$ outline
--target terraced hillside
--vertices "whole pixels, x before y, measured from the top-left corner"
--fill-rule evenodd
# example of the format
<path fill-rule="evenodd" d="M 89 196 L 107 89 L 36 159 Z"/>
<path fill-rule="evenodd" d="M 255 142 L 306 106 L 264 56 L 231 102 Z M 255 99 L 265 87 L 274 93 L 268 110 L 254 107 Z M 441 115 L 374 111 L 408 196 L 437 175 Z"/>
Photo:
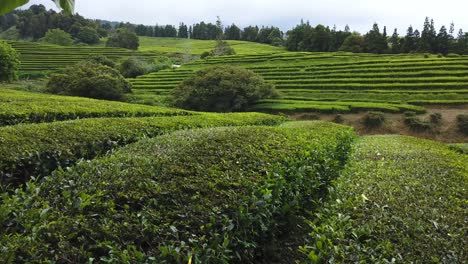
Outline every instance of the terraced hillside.
<path fill-rule="evenodd" d="M 104 55 L 112 59 L 116 59 L 129 56 L 135 55 L 147 57 L 157 56 L 158 53 L 149 51 L 145 52 L 137 52 L 125 49 L 116 48 L 98 47 L 93 46 L 91 47 L 80 47 L 74 46 L 68 47 L 39 43 L 30 42 L 8 41 L 20 54 L 20 59 L 21 63 L 20 72 L 21 76 L 28 76 L 43 75 L 71 65 L 75 63 L 86 59 L 91 55 Z"/>
<path fill-rule="evenodd" d="M 252 70 L 260 74 L 267 80 L 275 84 L 283 95 L 282 99 L 261 102 L 255 109 L 269 111 L 339 111 L 344 112 L 365 109 L 375 109 L 396 112 L 409 110 L 416 111 L 425 111 L 421 104 L 468 104 L 468 56 L 438 58 L 431 54 L 427 59 L 422 55 L 387 55 L 336 53 L 298 53 L 279 53 L 256 55 L 241 55 L 211 58 L 184 65 L 181 69 L 163 71 L 132 79 L 133 87 L 136 92 L 136 101 L 162 103 L 169 90 L 200 68 L 225 64 L 238 65 Z"/>
<path fill-rule="evenodd" d="M 93 259 L 101 262 L 124 263 L 266 263 L 320 262 L 333 259 L 355 262 L 390 262 L 395 255 L 401 263 L 420 259 L 437 262 L 456 263 L 466 259 L 463 248 L 466 244 L 464 219 L 466 212 L 467 156 L 453 151 L 445 144 L 398 136 L 358 137 L 351 127 L 321 121 L 307 122 L 288 122 L 284 117 L 257 113 L 220 114 L 191 112 L 175 109 L 17 91 L 0 88 L 0 230 L 0 255 L 4 263 L 31 262 L 83 263 Z"/>

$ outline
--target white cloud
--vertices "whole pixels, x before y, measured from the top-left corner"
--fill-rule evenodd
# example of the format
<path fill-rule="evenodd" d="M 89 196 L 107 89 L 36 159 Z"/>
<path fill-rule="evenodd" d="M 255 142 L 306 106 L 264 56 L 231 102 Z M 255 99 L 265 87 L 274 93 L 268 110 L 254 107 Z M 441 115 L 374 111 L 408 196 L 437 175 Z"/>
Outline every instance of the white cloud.
<path fill-rule="evenodd" d="M 126 21 L 150 25 L 157 24 L 172 24 L 176 25 L 180 22 L 191 24 L 202 20 L 212 22 L 216 21 L 216 16 L 220 16 L 225 24 L 235 23 L 241 26 L 246 26 L 250 24 L 265 25 L 277 25 L 286 31 L 299 22 L 301 18 L 309 21 L 314 25 L 319 23 L 332 27 L 335 23 L 340 30 L 348 23 L 352 30 L 364 32 L 369 30 L 374 22 L 378 22 L 381 27 L 386 26 L 391 33 L 396 26 L 401 35 L 410 24 L 420 29 L 426 15 L 434 19 L 437 30 L 442 25 L 448 26 L 453 20 L 457 28 L 463 28 L 468 32 L 468 17 L 466 13 L 468 3 L 464 0 L 427 1 L 421 0 L 332 0 L 325 1 L 309 0 L 238 0 L 234 1 L 218 0 L 173 0 L 167 1 L 145 0 L 136 0 L 132 1 L 124 0 L 76 0 L 76 8 L 78 13 L 89 18 L 98 18 L 116 21 Z M 55 7 L 50 0 L 34 0 L 30 2 L 37 4 L 42 3 L 49 7 Z"/>

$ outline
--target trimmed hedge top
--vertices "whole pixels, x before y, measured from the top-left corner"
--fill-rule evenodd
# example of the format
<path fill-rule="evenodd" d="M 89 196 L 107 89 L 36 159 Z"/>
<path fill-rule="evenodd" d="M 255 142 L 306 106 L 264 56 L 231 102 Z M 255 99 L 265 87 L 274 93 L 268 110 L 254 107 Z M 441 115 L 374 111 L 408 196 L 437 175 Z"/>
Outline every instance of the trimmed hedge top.
<path fill-rule="evenodd" d="M 325 195 L 327 183 L 337 175 L 343 164 L 355 135 L 351 128 L 319 122 L 300 128 L 241 127 L 191 130 L 142 141 L 121 149 L 110 156 L 79 165 L 73 168 L 55 173 L 38 186 L 31 182 L 25 191 L 18 190 L 11 196 L 4 195 L 0 210 L 0 222 L 4 228 L 0 230 L 0 253 L 5 261 L 18 261 L 87 262 L 92 258 L 97 261 L 127 263 L 188 263 L 207 263 L 250 262 L 261 256 L 263 246 L 276 236 L 285 216 L 300 213 L 311 200 L 321 199 Z M 318 123 L 322 128 L 311 129 Z"/>
<path fill-rule="evenodd" d="M 6 89 L 0 89 L 0 126 L 13 125 L 20 123 L 37 123 L 59 121 L 84 118 L 109 117 L 138 117 L 161 116 L 189 115 L 193 113 L 186 111 L 172 108 L 148 106 L 91 99 L 76 97 L 60 96 L 18 91 Z"/>
<path fill-rule="evenodd" d="M 28 124 L 4 127 L 0 127 L 0 183 L 17 185 L 26 181 L 32 176 L 45 176 L 60 166 L 67 167 L 81 159 L 91 159 L 98 155 L 105 153 L 120 146 L 132 143 L 144 137 L 154 137 L 172 131 L 183 129 L 224 126 L 259 125 L 275 125 L 285 121 L 283 117 L 254 113 L 244 113 L 240 114 L 206 114 L 193 116 L 160 117 L 138 118 L 113 118 L 89 119 L 39 124 Z"/>
<path fill-rule="evenodd" d="M 448 146 L 437 142 L 402 136 L 371 136 L 362 138 L 356 145 L 344 174 L 337 182 L 335 190 L 310 224 L 313 230 L 310 235 L 311 242 L 302 248 L 312 262 L 363 263 L 463 263 L 467 259 L 466 250 L 467 219 L 468 157 L 449 150 Z"/>

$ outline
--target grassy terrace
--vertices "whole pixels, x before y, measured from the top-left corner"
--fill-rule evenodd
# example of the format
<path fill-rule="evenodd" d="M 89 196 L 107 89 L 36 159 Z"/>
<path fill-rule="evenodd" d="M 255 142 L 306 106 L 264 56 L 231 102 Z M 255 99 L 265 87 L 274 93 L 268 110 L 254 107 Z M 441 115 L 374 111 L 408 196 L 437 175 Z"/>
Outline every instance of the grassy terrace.
<path fill-rule="evenodd" d="M 85 59 L 92 55 L 101 54 L 113 59 L 116 59 L 133 55 L 144 56 L 156 56 L 157 52 L 137 52 L 129 50 L 117 48 L 97 47 L 93 46 L 89 47 L 78 47 L 74 46 L 68 47 L 39 43 L 12 41 L 8 41 L 20 54 L 21 68 L 20 68 L 22 76 L 29 76 L 40 75 L 60 69 Z"/>
<path fill-rule="evenodd" d="M 444 58 L 432 55 L 426 59 L 423 55 L 386 55 L 339 53 L 284 53 L 248 54 L 211 58 L 190 63 L 177 70 L 168 70 L 143 76 L 130 80 L 133 84 L 135 92 L 134 100 L 141 103 L 154 104 L 164 104 L 169 90 L 201 68 L 225 64 L 233 64 L 250 69 L 260 74 L 267 80 L 275 84 L 284 96 L 282 100 L 262 102 L 256 109 L 266 111 L 333 111 L 344 112 L 358 110 L 375 109 L 392 112 L 409 110 L 416 111 L 425 111 L 416 105 L 424 104 L 468 104 L 468 56 Z"/>

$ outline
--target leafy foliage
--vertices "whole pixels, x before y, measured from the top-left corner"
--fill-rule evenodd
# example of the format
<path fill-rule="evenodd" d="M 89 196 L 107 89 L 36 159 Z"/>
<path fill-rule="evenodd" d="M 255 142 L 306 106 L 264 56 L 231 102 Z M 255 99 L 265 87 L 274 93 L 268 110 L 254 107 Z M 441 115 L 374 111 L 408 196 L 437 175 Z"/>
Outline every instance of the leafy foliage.
<path fill-rule="evenodd" d="M 141 117 L 162 116 L 189 115 L 190 113 L 182 110 L 164 107 L 152 107 L 119 102 L 115 102 L 76 97 L 51 95 L 40 93 L 34 93 L 4 89 L 0 89 L 0 126 L 11 125 L 22 123 L 37 123 L 58 121 L 74 119 L 105 117 Z"/>
<path fill-rule="evenodd" d="M 310 263 L 388 263 L 392 262 L 403 263 L 419 262 L 424 263 L 462 263 L 466 257 L 466 195 L 468 168 L 468 157 L 453 153 L 445 144 L 403 136 L 372 136 L 361 139 L 355 147 L 343 176 L 339 178 L 329 198 L 322 204 L 323 208 L 316 213 L 309 223 L 313 231 L 309 234 L 312 241 L 300 249 L 307 255 Z"/>
<path fill-rule="evenodd" d="M 47 84 L 47 91 L 55 94 L 68 95 L 110 100 L 123 100 L 125 93 L 131 93 L 130 84 L 122 76 L 119 72 L 105 65 L 94 63 L 89 61 L 85 61 L 66 69 L 63 74 L 56 74 L 51 77 Z"/>
<path fill-rule="evenodd" d="M 241 111 L 245 111 L 260 99 L 278 96 L 273 86 L 265 82 L 263 78 L 251 71 L 239 68 L 227 66 L 222 67 L 208 68 L 197 72 L 194 76 L 186 80 L 171 92 L 172 97 L 176 106 L 186 109 L 202 111 L 226 112 Z"/>
<path fill-rule="evenodd" d="M 19 63 L 20 65 L 19 56 L 15 50 L 7 43 L 3 41 L 0 41 L 0 82 L 5 81 L 10 82 L 17 79 L 18 77 Z"/>
<path fill-rule="evenodd" d="M 59 166 L 68 167 L 81 159 L 90 159 L 116 148 L 136 141 L 141 138 L 152 137 L 172 131 L 182 129 L 221 126 L 256 125 L 272 125 L 282 122 L 284 118 L 262 114 L 244 113 L 240 114 L 218 115 L 208 114 L 185 117 L 115 118 L 89 119 L 41 124 L 19 125 L 0 128 L 0 137 L 2 141 L 0 148 L 0 182 L 12 184 L 16 186 L 25 182 L 32 176 L 44 176 L 48 175 Z"/>
<path fill-rule="evenodd" d="M 119 28 L 116 32 L 109 37 L 106 43 L 107 48 L 108 47 L 117 47 L 129 49 L 137 50 L 139 46 L 139 39 L 137 35 L 135 33 L 123 28 Z"/>
<path fill-rule="evenodd" d="M 30 1 L 28 0 L 10 0 L 6 1 L 2 1 L 0 4 L 0 15 L 5 14 L 12 11 L 16 8 L 26 4 Z M 58 7 L 69 13 L 73 13 L 74 9 L 75 0 L 52 0 Z"/>
<path fill-rule="evenodd" d="M 385 121 L 385 114 L 381 112 L 368 112 L 363 118 L 363 124 L 367 127 L 378 127 L 382 125 Z"/>
<path fill-rule="evenodd" d="M 2 213 L 0 236 L 2 256 L 20 261 L 62 261 L 67 259 L 76 262 L 86 262 L 90 257 L 99 261 L 122 262 L 156 262 L 161 263 L 184 262 L 201 263 L 250 262 L 262 257 L 262 247 L 275 238 L 288 215 L 303 214 L 304 207 L 309 201 L 321 198 L 328 182 L 336 176 L 345 159 L 354 135 L 349 128 L 321 123 L 317 129 L 312 126 L 288 128 L 244 127 L 185 131 L 137 143 L 121 149 L 112 155 L 62 171 L 58 171 L 44 181 L 40 186 L 30 183 L 25 191 L 18 191 L 10 196 L 4 196 L 0 209 Z"/>
<path fill-rule="evenodd" d="M 41 41 L 53 44 L 64 46 L 69 46 L 73 44 L 73 40 L 70 34 L 60 29 L 51 29 L 46 32 L 45 36 L 41 39 Z"/>
<path fill-rule="evenodd" d="M 468 115 L 464 114 L 457 116 L 457 124 L 460 132 L 461 132 L 466 135 L 468 135 Z"/>
<path fill-rule="evenodd" d="M 81 28 L 77 36 L 77 39 L 83 43 L 90 44 L 95 44 L 99 43 L 100 37 L 97 32 L 96 29 L 89 27 L 85 27 Z"/>

